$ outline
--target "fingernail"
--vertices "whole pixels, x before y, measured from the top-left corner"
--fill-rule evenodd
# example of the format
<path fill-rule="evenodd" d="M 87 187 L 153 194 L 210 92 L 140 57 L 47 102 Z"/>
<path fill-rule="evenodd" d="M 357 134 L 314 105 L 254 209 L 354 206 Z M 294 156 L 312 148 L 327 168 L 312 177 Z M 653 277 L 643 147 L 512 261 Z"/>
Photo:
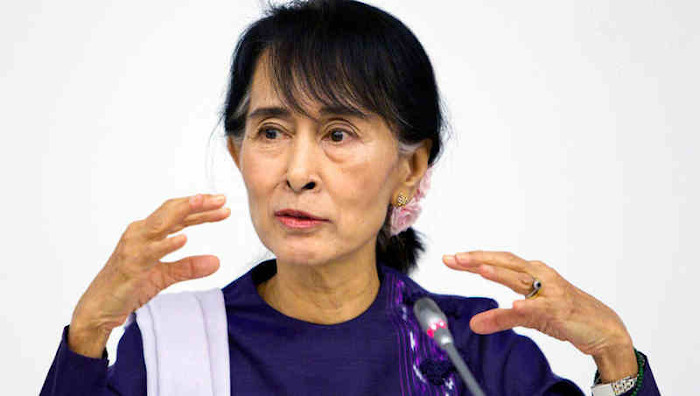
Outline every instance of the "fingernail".
<path fill-rule="evenodd" d="M 467 262 L 469 258 L 469 257 L 468 253 L 457 253 L 456 256 L 457 259 L 463 262 Z"/>
<path fill-rule="evenodd" d="M 455 264 L 455 257 L 452 255 L 443 255 L 442 260 L 447 264 Z"/>
<path fill-rule="evenodd" d="M 226 198 L 224 194 L 218 194 L 214 196 L 214 200 L 217 202 L 223 202 L 225 199 Z"/>

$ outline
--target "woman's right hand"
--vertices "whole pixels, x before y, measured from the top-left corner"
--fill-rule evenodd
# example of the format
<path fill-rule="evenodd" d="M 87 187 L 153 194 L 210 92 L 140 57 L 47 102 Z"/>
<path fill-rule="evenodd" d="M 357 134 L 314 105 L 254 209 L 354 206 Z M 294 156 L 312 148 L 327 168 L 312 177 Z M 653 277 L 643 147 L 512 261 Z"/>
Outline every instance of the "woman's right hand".
<path fill-rule="evenodd" d="M 222 208 L 226 197 L 219 200 L 211 194 L 198 194 L 194 196 L 167 200 L 146 219 L 133 222 L 126 229 L 112 255 L 81 297 L 74 311 L 69 329 L 68 343 L 72 351 L 89 357 L 100 358 L 112 330 L 125 322 L 129 315 L 172 284 L 187 280 L 205 277 L 219 269 L 219 259 L 213 255 L 190 256 L 174 262 L 161 262 L 160 258 L 183 247 L 187 239 L 184 234 L 168 237 L 172 234 L 192 225 L 223 220 L 230 215 L 230 208 Z"/>

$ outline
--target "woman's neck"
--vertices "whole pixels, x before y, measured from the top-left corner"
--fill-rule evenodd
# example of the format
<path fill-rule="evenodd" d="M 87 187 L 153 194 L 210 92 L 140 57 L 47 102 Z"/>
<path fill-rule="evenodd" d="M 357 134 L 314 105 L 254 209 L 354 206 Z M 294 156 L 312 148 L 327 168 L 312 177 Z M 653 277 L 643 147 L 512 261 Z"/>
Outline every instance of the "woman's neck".
<path fill-rule="evenodd" d="M 376 298 L 380 283 L 373 251 L 370 260 L 349 259 L 311 266 L 285 263 L 277 259 L 277 272 L 273 277 L 257 286 L 258 293 L 271 307 L 288 316 L 304 321 L 319 324 L 335 324 L 344 322 L 354 318 L 366 311 Z"/>

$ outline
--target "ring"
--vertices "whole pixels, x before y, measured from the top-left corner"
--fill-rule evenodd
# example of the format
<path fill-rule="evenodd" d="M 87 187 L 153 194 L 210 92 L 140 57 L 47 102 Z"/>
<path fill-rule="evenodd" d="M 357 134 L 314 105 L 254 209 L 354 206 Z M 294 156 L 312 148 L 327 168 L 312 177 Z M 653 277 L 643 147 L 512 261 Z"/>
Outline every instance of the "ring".
<path fill-rule="evenodd" d="M 532 289 L 525 297 L 526 299 L 530 299 L 536 297 L 539 293 L 542 287 L 542 282 L 538 279 L 534 277 L 533 276 Z"/>

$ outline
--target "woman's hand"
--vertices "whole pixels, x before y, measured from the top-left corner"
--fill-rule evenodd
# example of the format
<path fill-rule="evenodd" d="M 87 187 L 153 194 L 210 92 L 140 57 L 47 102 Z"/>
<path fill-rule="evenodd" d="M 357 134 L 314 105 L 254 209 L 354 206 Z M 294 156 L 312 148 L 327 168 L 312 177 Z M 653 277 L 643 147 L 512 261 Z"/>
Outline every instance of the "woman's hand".
<path fill-rule="evenodd" d="M 160 258 L 181 248 L 188 238 L 183 234 L 167 238 L 171 234 L 193 225 L 223 220 L 230 215 L 230 208 L 221 208 L 225 201 L 225 196 L 218 200 L 211 194 L 198 194 L 194 196 L 167 200 L 146 219 L 132 222 L 123 234 L 115 250 L 80 299 L 74 311 L 69 329 L 69 346 L 74 352 L 97 358 L 101 357 L 109 335 L 114 328 L 123 324 L 131 313 L 146 303 L 164 289 L 177 282 L 204 277 L 214 273 L 219 267 L 219 259 L 215 256 L 207 255 L 186 257 L 174 262 L 160 262 Z"/>
<path fill-rule="evenodd" d="M 585 354 L 591 355 L 595 360 L 604 383 L 620 379 L 637 372 L 637 363 L 631 338 L 619 316 L 611 309 L 592 296 L 579 289 L 567 281 L 553 269 L 540 261 L 527 261 L 509 252 L 474 251 L 443 256 L 443 262 L 450 268 L 476 273 L 487 279 L 505 285 L 517 293 L 526 295 L 532 291 L 534 278 L 540 279 L 542 286 L 535 298 L 515 300 L 511 309 L 497 308 L 475 315 L 470 322 L 470 326 L 475 333 L 488 334 L 520 326 L 531 328 L 563 341 L 568 341 Z"/>

